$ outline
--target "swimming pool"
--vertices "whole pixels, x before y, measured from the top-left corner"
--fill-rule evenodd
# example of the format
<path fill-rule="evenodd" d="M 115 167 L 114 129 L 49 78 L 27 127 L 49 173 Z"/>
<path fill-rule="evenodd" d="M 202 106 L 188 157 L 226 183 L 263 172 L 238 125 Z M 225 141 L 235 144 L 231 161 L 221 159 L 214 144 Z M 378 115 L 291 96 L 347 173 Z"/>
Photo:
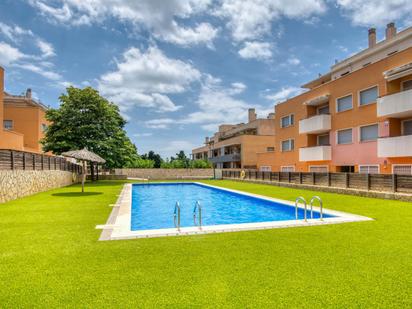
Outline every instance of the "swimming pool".
<path fill-rule="evenodd" d="M 173 215 L 176 202 L 179 202 L 181 210 L 181 227 L 186 227 L 195 226 L 193 218 L 193 212 L 196 202 L 199 202 L 202 208 L 202 225 L 236 224 L 258 222 L 293 220 L 295 219 L 295 208 L 289 205 L 242 194 L 228 191 L 195 183 L 182 183 L 174 184 L 171 183 L 167 184 L 133 184 L 132 191 L 131 230 L 144 230 L 170 228 L 174 227 L 174 219 Z M 298 208 L 298 219 L 304 219 L 304 209 Z M 319 218 L 319 212 L 313 212 L 313 219 Z M 325 213 L 324 218 L 331 217 Z"/>
<path fill-rule="evenodd" d="M 298 221 L 295 217 L 295 206 L 294 202 L 244 192 L 197 182 L 173 183 L 163 183 L 125 184 L 121 193 L 116 203 L 112 205 L 113 209 L 106 223 L 95 227 L 103 230 L 99 240 L 115 240 L 137 238 L 172 236 L 241 231 L 263 229 L 298 227 L 373 220 L 366 217 L 323 208 L 323 220 L 319 219 L 319 207 L 313 207 L 313 218 L 311 218 L 309 208 L 307 214 L 308 221 L 303 220 L 303 205 L 298 205 Z M 202 226 L 195 226 L 193 219 L 193 209 L 197 200 L 202 207 Z M 181 223 L 179 229 L 174 224 L 174 211 L 176 202 L 180 202 L 181 214 Z"/>

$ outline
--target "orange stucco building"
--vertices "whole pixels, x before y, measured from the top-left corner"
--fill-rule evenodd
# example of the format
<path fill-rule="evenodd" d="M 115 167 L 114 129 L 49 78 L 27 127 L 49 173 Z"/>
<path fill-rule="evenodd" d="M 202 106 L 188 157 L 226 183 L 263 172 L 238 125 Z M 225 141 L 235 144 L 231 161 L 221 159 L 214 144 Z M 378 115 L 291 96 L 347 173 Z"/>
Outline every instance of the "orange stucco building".
<path fill-rule="evenodd" d="M 8 94 L 4 90 L 4 70 L 0 66 L 0 118 L 1 122 L 0 133 L 0 149 L 10 149 L 17 150 L 40 153 L 42 152 L 42 148 L 39 142 L 44 135 L 44 131 L 47 127 L 48 123 L 45 118 L 45 114 L 47 109 L 44 105 L 36 101 L 32 98 L 30 89 L 27 90 L 25 95 L 21 95 L 17 96 Z"/>
<path fill-rule="evenodd" d="M 192 158 L 208 160 L 213 163 L 214 167 L 219 168 L 232 168 L 257 169 L 258 152 L 269 152 L 274 151 L 275 146 L 274 142 L 275 126 L 274 115 L 270 114 L 267 118 L 258 119 L 254 109 L 249 109 L 248 118 L 248 123 L 242 123 L 234 125 L 226 124 L 219 126 L 219 130 L 211 137 L 206 137 L 204 146 L 192 150 Z"/>
<path fill-rule="evenodd" d="M 385 40 L 376 43 L 376 29 L 369 29 L 369 47 L 362 51 L 332 66 L 330 72 L 302 86 L 308 90 L 302 94 L 275 105 L 275 129 L 276 133 L 273 137 L 275 148 L 275 152 L 264 152 L 257 154 L 257 167 L 263 171 L 336 172 L 386 173 L 412 174 L 412 27 L 398 33 L 393 22 L 387 26 Z"/>

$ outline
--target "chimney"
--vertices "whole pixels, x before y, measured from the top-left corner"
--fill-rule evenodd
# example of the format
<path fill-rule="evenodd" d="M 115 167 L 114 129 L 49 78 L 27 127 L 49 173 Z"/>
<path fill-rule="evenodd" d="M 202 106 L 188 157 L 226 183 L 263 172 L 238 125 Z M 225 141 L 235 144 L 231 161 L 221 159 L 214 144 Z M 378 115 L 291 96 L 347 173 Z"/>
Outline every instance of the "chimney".
<path fill-rule="evenodd" d="M 26 91 L 26 98 L 31 99 L 32 97 L 32 91 L 29 87 Z"/>
<path fill-rule="evenodd" d="M 386 40 L 387 40 L 391 39 L 395 37 L 397 33 L 397 30 L 395 26 L 395 23 L 392 22 L 392 23 L 387 24 L 386 33 Z"/>
<path fill-rule="evenodd" d="M 205 144 L 208 144 L 210 139 L 208 138 L 210 137 L 205 137 Z"/>
<path fill-rule="evenodd" d="M 370 48 L 375 46 L 376 44 L 376 28 L 370 28 L 368 31 L 368 47 Z"/>
<path fill-rule="evenodd" d="M 256 120 L 257 116 L 255 112 L 255 109 L 254 108 L 250 108 L 248 111 L 248 122 L 252 122 L 252 121 Z"/>

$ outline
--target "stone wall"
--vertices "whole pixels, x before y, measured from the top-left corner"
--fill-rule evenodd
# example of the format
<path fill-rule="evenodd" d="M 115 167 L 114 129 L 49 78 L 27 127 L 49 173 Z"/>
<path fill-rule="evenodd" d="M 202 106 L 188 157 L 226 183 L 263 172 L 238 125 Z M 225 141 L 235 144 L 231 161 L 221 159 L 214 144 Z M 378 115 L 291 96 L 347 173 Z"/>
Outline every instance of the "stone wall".
<path fill-rule="evenodd" d="M 158 169 L 152 168 L 154 169 L 116 169 L 115 172 L 116 175 L 126 175 L 133 178 L 156 179 L 183 179 L 212 178 L 213 176 L 213 169 Z"/>
<path fill-rule="evenodd" d="M 0 203 L 2 203 L 15 199 L 41 192 L 70 185 L 76 182 L 80 181 L 80 177 L 68 171 L 50 170 L 38 171 L 32 170 L 34 171 L 20 170 L 8 171 L 0 170 Z"/>

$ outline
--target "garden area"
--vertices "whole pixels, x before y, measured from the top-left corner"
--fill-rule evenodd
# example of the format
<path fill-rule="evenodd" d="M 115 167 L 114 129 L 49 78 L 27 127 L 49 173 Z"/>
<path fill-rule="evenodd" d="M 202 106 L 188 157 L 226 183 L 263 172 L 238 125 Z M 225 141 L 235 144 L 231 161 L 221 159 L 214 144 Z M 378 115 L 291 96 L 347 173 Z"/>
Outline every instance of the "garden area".
<path fill-rule="evenodd" d="M 101 231 L 94 228 L 106 222 L 112 209 L 109 205 L 115 203 L 125 181 L 103 181 L 87 184 L 87 192 L 81 193 L 78 185 L 52 190 L 3 204 L 0 208 L 2 223 L 0 278 L 0 302 L 3 308 L 42 307 L 95 308 L 99 307 L 124 308 L 184 307 L 215 308 L 224 307 L 287 308 L 320 307 L 351 308 L 355 307 L 370 308 L 386 307 L 403 308 L 412 306 L 411 292 L 412 236 L 411 230 L 412 208 L 410 203 L 285 188 L 275 186 L 227 181 L 209 180 L 203 182 L 219 186 L 294 201 L 298 195 L 309 199 L 314 195 L 320 195 L 325 203 L 323 207 L 370 217 L 375 221 L 329 225 L 204 235 L 113 241 L 98 241 Z"/>

